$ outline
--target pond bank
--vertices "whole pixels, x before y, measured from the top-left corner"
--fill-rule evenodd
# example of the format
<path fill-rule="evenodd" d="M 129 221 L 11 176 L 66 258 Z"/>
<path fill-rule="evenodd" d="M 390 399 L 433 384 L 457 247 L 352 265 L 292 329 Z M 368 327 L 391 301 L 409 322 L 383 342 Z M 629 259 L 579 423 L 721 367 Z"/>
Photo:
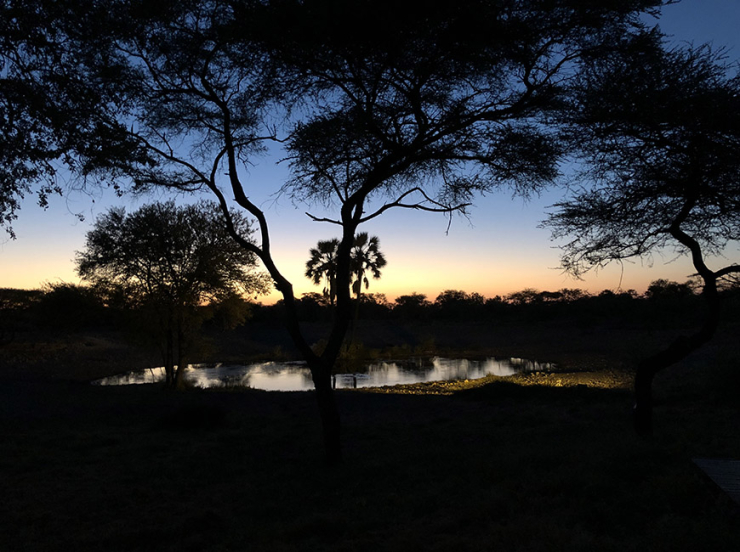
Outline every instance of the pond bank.
<path fill-rule="evenodd" d="M 454 393 L 439 397 L 431 385 L 412 386 L 422 394 L 389 394 L 381 390 L 336 392 L 344 422 L 345 460 L 337 469 L 327 470 L 321 462 L 320 430 L 312 393 L 271 393 L 249 390 L 168 392 L 156 385 L 99 388 L 69 381 L 6 382 L 0 393 L 15 397 L 10 403 L 0 396 L 1 490 L 4 498 L 0 520 L 0 541 L 10 549 L 45 551 L 219 550 L 302 551 L 474 551 L 498 548 L 514 551 L 661 551 L 732 550 L 740 538 L 740 527 L 721 494 L 705 483 L 692 467 L 691 458 L 700 455 L 718 457 L 740 453 L 737 410 L 705 398 L 685 396 L 662 406 L 657 413 L 655 440 L 637 439 L 629 424 L 630 393 L 603 371 L 562 374 L 535 374 L 485 381 L 458 382 Z"/>

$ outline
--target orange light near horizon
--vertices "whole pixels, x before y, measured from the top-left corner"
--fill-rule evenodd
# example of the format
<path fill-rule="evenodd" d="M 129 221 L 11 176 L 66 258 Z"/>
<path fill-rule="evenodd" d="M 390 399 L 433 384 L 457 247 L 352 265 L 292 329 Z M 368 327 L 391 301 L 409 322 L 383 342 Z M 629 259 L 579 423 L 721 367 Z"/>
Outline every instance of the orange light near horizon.
<path fill-rule="evenodd" d="M 478 293 L 487 298 L 502 297 L 529 288 L 541 291 L 556 291 L 566 288 L 581 289 L 594 295 L 606 290 L 616 291 L 633 289 L 638 293 L 644 293 L 650 283 L 660 277 L 682 282 L 686 281 L 691 273 L 692 268 L 687 258 L 674 263 L 646 267 L 638 265 L 631 265 L 623 269 L 617 265 L 610 266 L 597 272 L 588 273 L 582 282 L 565 275 L 561 271 L 534 266 L 518 267 L 500 266 L 494 275 L 492 263 L 469 263 L 445 269 L 444 262 L 427 262 L 424 266 L 401 262 L 388 266 L 380 280 L 371 280 L 367 293 L 383 293 L 392 304 L 398 296 L 416 293 L 426 295 L 428 301 L 433 301 L 444 290 L 460 290 L 469 293 Z M 321 293 L 323 286 L 313 286 L 300 272 L 285 273 L 286 277 L 294 276 L 293 282 L 296 298 L 307 292 Z M 261 297 L 257 300 L 265 304 L 273 304 L 283 298 L 276 290 L 269 295 Z"/>

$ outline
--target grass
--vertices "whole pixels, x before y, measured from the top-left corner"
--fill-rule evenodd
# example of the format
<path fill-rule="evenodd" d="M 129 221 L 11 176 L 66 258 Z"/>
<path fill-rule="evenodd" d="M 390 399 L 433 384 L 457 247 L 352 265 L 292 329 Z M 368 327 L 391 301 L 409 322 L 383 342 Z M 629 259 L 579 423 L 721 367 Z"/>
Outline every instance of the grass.
<path fill-rule="evenodd" d="M 142 550 L 375 551 L 517 550 L 526 551 L 740 551 L 739 510 L 691 464 L 693 456 L 740 458 L 738 399 L 723 384 L 738 358 L 731 346 L 709 352 L 657 382 L 656 437 L 641 440 L 631 432 L 629 376 L 614 366 L 563 374 L 542 374 L 371 391 L 339 391 L 344 426 L 345 460 L 339 468 L 327 469 L 322 462 L 315 402 L 311 393 L 273 393 L 236 389 L 169 393 L 154 385 L 123 388 L 92 387 L 65 377 L 55 381 L 6 378 L 0 390 L 0 549 L 16 551 L 104 550 L 113 552 Z"/>

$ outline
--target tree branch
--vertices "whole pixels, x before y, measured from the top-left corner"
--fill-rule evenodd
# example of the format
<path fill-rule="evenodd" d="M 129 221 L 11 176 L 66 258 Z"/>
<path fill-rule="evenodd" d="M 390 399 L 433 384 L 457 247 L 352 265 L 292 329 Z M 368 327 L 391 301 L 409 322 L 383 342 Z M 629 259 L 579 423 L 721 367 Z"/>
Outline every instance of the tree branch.
<path fill-rule="evenodd" d="M 464 203 L 452 206 L 443 204 L 429 197 L 421 188 L 415 187 L 401 195 L 398 199 L 390 203 L 385 204 L 373 213 L 360 219 L 360 223 L 364 223 L 377 217 L 386 211 L 394 207 L 418 210 L 437 213 L 452 213 L 456 211 L 462 211 L 472 203 Z M 402 203 L 404 198 L 414 193 L 419 192 L 424 198 L 421 202 L 412 204 Z M 438 206 L 436 207 L 430 207 L 422 203 L 427 202 Z"/>

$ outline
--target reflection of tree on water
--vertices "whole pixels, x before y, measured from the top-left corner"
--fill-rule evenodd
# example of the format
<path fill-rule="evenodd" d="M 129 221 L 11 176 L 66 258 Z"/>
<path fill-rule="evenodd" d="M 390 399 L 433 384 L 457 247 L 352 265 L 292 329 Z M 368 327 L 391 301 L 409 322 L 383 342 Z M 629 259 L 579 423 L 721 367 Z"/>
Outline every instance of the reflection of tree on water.
<path fill-rule="evenodd" d="M 367 380 L 367 374 L 354 374 L 336 374 L 332 375 L 332 386 L 334 389 L 341 388 L 351 388 L 355 389 L 358 388 L 358 382 L 360 383 L 360 387 L 364 387 L 361 384 Z"/>
<path fill-rule="evenodd" d="M 251 382 L 251 373 L 246 373 L 242 374 L 230 374 L 223 376 L 217 379 L 221 383 L 220 387 L 252 387 Z M 202 387 L 209 387 L 211 386 L 205 385 Z"/>
<path fill-rule="evenodd" d="M 557 367 L 555 363 L 545 363 L 513 357 L 508 360 L 517 370 L 517 372 L 524 372 L 526 373 L 540 371 L 551 371 L 556 369 Z"/>
<path fill-rule="evenodd" d="M 393 371 L 402 371 L 413 372 L 423 374 L 431 372 L 435 369 L 435 359 L 429 359 L 413 358 L 411 359 L 401 360 L 397 361 L 373 363 L 366 366 L 362 373 L 385 373 Z"/>
<path fill-rule="evenodd" d="M 157 368 L 149 368 L 112 376 L 91 382 L 95 385 L 109 386 L 147 384 L 162 382 L 165 378 L 165 372 L 163 367 Z"/>
<path fill-rule="evenodd" d="M 368 364 L 356 372 L 333 374 L 331 385 L 335 388 L 354 388 L 416 383 L 435 381 L 477 379 L 488 375 L 501 376 L 555 369 L 557 365 L 517 358 L 503 359 L 490 358 L 477 360 L 434 358 L 417 358 Z M 187 371 L 188 380 L 194 385 L 202 388 L 244 386 L 258 389 L 288 391 L 308 390 L 314 388 L 311 375 L 305 364 L 300 362 L 279 363 L 268 362 L 249 365 L 191 365 Z M 154 368 L 115 376 L 94 383 L 101 385 L 125 385 L 141 383 L 155 383 L 164 379 L 163 368 Z"/>

